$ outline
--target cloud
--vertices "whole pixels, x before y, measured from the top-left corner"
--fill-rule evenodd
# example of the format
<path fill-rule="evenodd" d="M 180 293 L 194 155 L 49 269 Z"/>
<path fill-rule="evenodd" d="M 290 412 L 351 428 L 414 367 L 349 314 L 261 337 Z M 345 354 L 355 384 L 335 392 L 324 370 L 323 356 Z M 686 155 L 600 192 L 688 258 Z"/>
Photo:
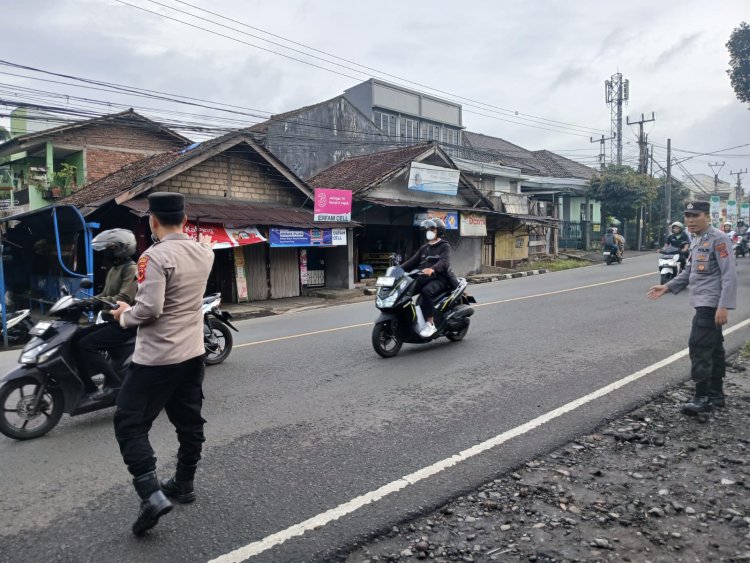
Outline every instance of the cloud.
<path fill-rule="evenodd" d="M 670 63 L 679 55 L 684 51 L 688 50 L 698 39 L 702 34 L 702 32 L 696 32 L 682 37 L 678 42 L 662 52 L 654 58 L 655 59 L 646 65 L 649 70 L 654 71 Z"/>

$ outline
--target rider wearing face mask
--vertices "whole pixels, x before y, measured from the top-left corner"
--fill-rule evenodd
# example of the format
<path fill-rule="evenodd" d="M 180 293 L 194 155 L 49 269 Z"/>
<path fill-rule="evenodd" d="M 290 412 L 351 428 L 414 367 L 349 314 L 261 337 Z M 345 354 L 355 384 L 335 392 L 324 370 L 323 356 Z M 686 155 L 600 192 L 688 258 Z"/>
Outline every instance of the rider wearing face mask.
<path fill-rule="evenodd" d="M 420 226 L 425 233 L 426 243 L 414 255 L 400 266 L 407 271 L 417 268 L 421 269 L 423 274 L 417 281 L 417 289 L 421 294 L 421 308 L 426 324 L 420 332 L 421 337 L 428 338 L 436 332 L 434 321 L 434 308 L 435 298 L 446 289 L 449 283 L 451 250 L 450 244 L 441 238 L 445 233 L 445 224 L 441 219 L 431 218 L 422 222 Z"/>

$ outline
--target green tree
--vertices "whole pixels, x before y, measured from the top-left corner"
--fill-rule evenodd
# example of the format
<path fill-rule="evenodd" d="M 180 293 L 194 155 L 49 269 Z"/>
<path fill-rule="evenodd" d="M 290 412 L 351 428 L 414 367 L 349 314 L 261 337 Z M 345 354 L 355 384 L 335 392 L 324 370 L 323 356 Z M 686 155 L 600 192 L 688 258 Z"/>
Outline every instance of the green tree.
<path fill-rule="evenodd" d="M 750 27 L 746 22 L 742 22 L 738 27 L 734 29 L 726 46 L 728 48 L 730 56 L 730 69 L 726 72 L 729 74 L 732 86 L 738 99 L 743 102 L 750 103 Z"/>
<path fill-rule="evenodd" d="M 645 174 L 640 174 L 628 166 L 621 166 L 610 164 L 607 169 L 592 178 L 589 187 L 589 196 L 601 202 L 602 210 L 602 217 L 613 217 L 624 223 L 628 220 L 636 218 L 638 211 L 642 205 L 649 206 L 657 197 L 657 191 L 658 181 Z"/>
<path fill-rule="evenodd" d="M 0 125 L 0 143 L 2 143 L 8 140 L 10 140 L 11 136 L 9 131 L 4 127 Z"/>

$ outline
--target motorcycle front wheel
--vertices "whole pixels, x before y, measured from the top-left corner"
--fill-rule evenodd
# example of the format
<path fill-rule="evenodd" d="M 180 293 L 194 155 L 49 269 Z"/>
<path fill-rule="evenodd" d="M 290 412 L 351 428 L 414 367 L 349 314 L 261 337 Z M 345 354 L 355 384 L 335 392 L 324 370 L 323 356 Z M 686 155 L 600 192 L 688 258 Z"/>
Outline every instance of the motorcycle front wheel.
<path fill-rule="evenodd" d="M 673 274 L 661 274 L 660 280 L 660 284 L 663 285 L 669 282 L 673 278 Z"/>
<path fill-rule="evenodd" d="M 5 384 L 0 390 L 0 433 L 17 440 L 27 440 L 39 437 L 45 434 L 57 425 L 63 413 L 64 407 L 64 397 L 61 389 L 46 389 L 35 410 L 34 406 L 40 385 L 35 379 L 18 379 Z"/>
<path fill-rule="evenodd" d="M 390 322 L 383 322 L 375 325 L 372 332 L 372 345 L 377 354 L 385 358 L 396 356 L 400 350 L 403 343 L 393 332 L 392 326 Z"/>
<path fill-rule="evenodd" d="M 232 349 L 233 343 L 233 338 L 229 327 L 223 323 L 215 319 L 209 319 L 210 336 L 211 342 L 205 342 L 206 346 L 206 354 L 203 361 L 207 365 L 216 365 L 222 363 L 229 355 Z"/>

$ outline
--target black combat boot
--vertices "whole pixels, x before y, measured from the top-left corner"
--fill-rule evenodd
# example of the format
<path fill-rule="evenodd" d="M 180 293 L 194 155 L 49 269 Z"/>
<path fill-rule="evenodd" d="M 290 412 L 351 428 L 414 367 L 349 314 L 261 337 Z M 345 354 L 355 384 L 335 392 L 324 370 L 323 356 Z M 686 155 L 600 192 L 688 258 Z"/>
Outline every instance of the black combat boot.
<path fill-rule="evenodd" d="M 709 383 L 709 389 L 708 394 L 710 399 L 713 406 L 718 407 L 725 407 L 725 396 L 723 390 L 723 379 L 719 378 L 711 379 Z"/>
<path fill-rule="evenodd" d="M 682 412 L 687 415 L 696 415 L 700 413 L 710 412 L 712 409 L 711 399 L 709 397 L 709 390 L 707 382 L 700 382 L 695 384 L 695 395 L 692 401 L 685 403 L 682 407 Z"/>
<path fill-rule="evenodd" d="M 181 504 L 193 503 L 196 499 L 193 484 L 193 480 L 197 465 L 186 465 L 178 463 L 175 476 L 161 481 L 161 488 L 165 495 L 175 500 Z"/>
<path fill-rule="evenodd" d="M 160 517 L 168 513 L 173 507 L 160 488 L 159 482 L 155 472 L 153 471 L 134 478 L 133 483 L 138 494 L 142 500 L 138 517 L 132 527 L 132 531 L 136 536 L 140 536 L 157 524 Z"/>

